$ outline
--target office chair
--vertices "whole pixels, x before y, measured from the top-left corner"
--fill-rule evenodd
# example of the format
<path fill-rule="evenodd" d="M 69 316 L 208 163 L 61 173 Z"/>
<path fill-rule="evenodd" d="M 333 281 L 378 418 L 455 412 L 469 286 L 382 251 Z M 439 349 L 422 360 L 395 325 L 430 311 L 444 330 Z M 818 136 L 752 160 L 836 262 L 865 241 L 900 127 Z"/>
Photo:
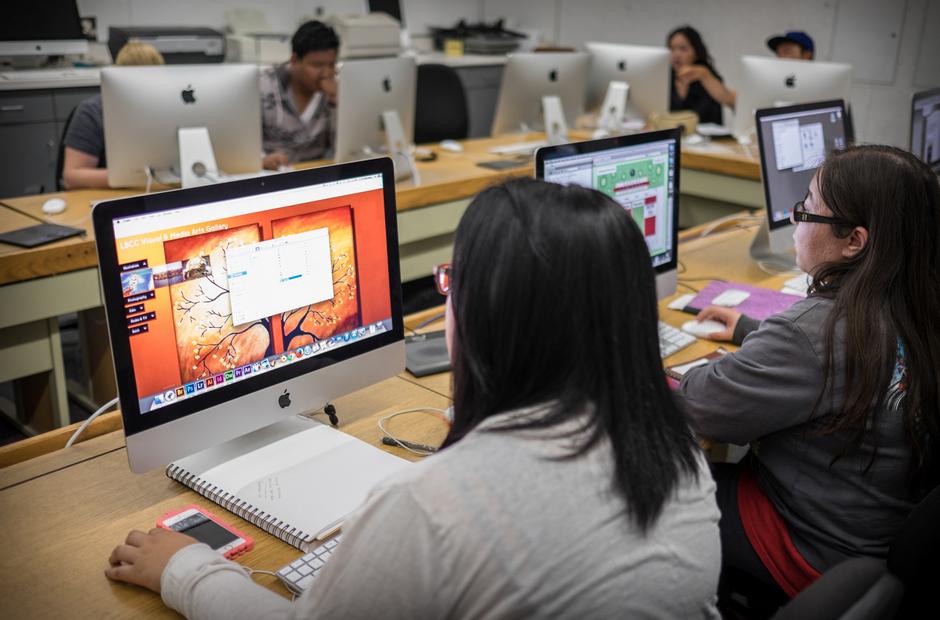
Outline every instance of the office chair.
<path fill-rule="evenodd" d="M 77 106 L 69 112 L 64 124 L 62 133 L 59 139 L 56 163 L 55 182 L 55 186 L 54 191 L 64 191 L 64 185 L 62 179 L 64 163 L 65 139 L 77 108 Z"/>
<path fill-rule="evenodd" d="M 940 552 L 940 487 L 937 487 L 922 500 L 909 515 L 896 535 L 890 547 L 887 562 L 887 569 L 904 583 L 905 591 L 898 618 L 936 617 L 936 592 L 940 579 L 940 565 L 936 559 Z"/>
<path fill-rule="evenodd" d="M 900 580 L 888 571 L 884 561 L 866 557 L 860 557 L 846 560 L 829 569 L 815 582 L 781 608 L 773 618 L 779 620 L 877 620 L 893 617 L 901 604 L 904 588 Z"/>
<path fill-rule="evenodd" d="M 460 140 L 467 137 L 469 124 L 468 108 L 464 88 L 455 70 L 445 65 L 435 64 L 424 64 L 417 67 L 416 103 L 414 135 L 416 144 L 436 142 L 446 139 Z"/>

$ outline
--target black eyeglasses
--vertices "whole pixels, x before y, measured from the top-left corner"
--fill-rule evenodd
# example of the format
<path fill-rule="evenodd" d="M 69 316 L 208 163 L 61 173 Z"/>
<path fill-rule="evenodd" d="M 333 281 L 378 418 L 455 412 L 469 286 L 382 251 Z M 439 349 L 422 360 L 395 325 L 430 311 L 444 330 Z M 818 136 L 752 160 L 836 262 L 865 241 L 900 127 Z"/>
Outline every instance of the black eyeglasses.
<path fill-rule="evenodd" d="M 791 222 L 795 224 L 800 222 L 829 224 L 847 227 L 851 227 L 850 223 L 843 219 L 824 216 L 813 214 L 806 211 L 804 206 L 805 198 L 795 203 L 790 215 Z"/>

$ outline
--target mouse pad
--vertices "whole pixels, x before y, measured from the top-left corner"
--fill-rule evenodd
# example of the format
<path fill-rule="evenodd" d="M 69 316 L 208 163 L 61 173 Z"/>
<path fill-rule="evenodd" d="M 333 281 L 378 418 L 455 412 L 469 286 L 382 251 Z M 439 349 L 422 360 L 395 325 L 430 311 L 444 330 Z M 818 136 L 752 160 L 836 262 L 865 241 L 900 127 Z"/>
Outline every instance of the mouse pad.
<path fill-rule="evenodd" d="M 419 377 L 450 370 L 450 362 L 443 330 L 434 332 L 405 337 L 406 349 L 406 369 L 415 376 Z"/>
<path fill-rule="evenodd" d="M 44 223 L 0 234 L 0 242 L 11 244 L 26 248 L 31 248 L 61 240 L 67 238 L 80 235 L 84 236 L 85 231 L 81 229 L 62 225 Z"/>

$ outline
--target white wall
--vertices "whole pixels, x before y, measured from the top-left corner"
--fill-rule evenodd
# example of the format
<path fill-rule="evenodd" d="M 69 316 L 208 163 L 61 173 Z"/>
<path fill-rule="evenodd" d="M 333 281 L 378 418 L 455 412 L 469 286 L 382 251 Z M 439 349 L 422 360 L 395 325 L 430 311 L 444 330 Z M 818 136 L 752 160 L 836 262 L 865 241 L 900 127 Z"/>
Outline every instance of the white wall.
<path fill-rule="evenodd" d="M 292 33 L 304 18 L 333 13 L 364 13 L 367 0 L 269 0 L 263 3 L 246 0 L 77 0 L 81 16 L 96 16 L 100 41 L 106 41 L 109 25 L 180 25 L 225 28 L 225 10 L 237 8 L 263 9 L 274 31 Z M 476 21 L 480 19 L 481 7 L 479 0 L 400 0 L 407 29 L 414 34 L 425 33 L 429 25 L 451 26 L 460 18 Z"/>
<path fill-rule="evenodd" d="M 666 34 L 677 25 L 691 24 L 701 32 L 727 84 L 733 87 L 739 75 L 739 57 L 744 54 L 771 55 L 765 44 L 767 37 L 791 29 L 805 30 L 815 39 L 818 59 L 852 63 L 855 70 L 851 101 L 855 117 L 858 140 L 908 147 L 911 93 L 932 86 L 940 86 L 940 0 L 660 0 L 654 4 L 646 0 L 482 0 L 484 20 L 506 17 L 513 26 L 540 29 L 544 41 L 576 47 L 589 40 L 663 45 Z"/>

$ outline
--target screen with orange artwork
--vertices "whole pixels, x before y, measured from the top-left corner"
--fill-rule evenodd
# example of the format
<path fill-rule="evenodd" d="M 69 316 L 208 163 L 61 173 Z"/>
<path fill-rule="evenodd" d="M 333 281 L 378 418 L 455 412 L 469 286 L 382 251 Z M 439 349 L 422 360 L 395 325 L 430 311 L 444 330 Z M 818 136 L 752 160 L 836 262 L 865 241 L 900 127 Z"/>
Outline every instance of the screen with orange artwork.
<path fill-rule="evenodd" d="M 328 184 L 114 220 L 120 281 L 138 400 L 142 413 L 299 361 L 391 329 L 391 303 L 385 217 L 381 174 Z"/>

